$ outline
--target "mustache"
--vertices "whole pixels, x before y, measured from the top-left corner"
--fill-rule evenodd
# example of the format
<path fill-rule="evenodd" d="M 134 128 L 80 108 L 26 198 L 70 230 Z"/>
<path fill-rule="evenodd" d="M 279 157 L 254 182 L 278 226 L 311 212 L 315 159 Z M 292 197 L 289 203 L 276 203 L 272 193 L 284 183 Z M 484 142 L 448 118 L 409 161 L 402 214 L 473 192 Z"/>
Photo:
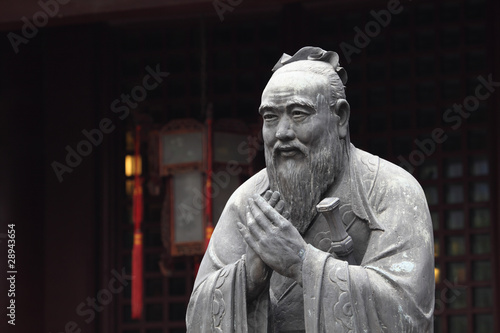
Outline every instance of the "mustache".
<path fill-rule="evenodd" d="M 278 142 L 273 146 L 272 153 L 273 157 L 276 157 L 277 154 L 282 151 L 289 151 L 296 150 L 300 151 L 303 155 L 307 157 L 308 155 L 308 149 L 306 146 L 299 142 L 292 142 L 283 144 L 283 143 Z"/>

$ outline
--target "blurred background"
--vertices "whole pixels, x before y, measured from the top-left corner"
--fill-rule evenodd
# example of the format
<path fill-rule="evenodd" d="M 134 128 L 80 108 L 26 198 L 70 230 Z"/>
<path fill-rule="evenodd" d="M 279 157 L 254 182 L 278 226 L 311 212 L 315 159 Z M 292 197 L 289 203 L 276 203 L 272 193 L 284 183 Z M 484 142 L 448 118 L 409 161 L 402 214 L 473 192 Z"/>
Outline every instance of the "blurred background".
<path fill-rule="evenodd" d="M 261 122 L 257 112 L 262 91 L 283 51 L 291 55 L 307 44 L 338 52 L 349 77 L 346 90 L 351 109 L 351 140 L 354 145 L 406 168 L 418 179 L 426 193 L 435 229 L 436 291 L 435 332 L 480 333 L 500 332 L 499 250 L 499 174 L 500 150 L 498 130 L 500 105 L 499 82 L 500 3 L 494 0 L 396 1 L 342 0 L 338 1 L 234 0 L 146 0 L 139 2 L 124 0 L 49 0 L 45 1 L 5 0 L 0 4 L 0 124 L 2 164 L 0 168 L 1 332 L 50 332 L 185 333 L 185 311 L 212 220 L 214 225 L 228 197 L 240 183 L 265 166 L 259 137 Z M 144 212 L 142 216 L 144 305 L 141 319 L 131 319 L 131 284 L 115 275 L 131 274 L 134 226 L 132 211 L 136 175 L 142 178 Z M 7 325 L 7 239 L 8 224 L 16 224 L 16 326 Z M 207 173 L 213 172 L 212 195 L 206 195 Z"/>

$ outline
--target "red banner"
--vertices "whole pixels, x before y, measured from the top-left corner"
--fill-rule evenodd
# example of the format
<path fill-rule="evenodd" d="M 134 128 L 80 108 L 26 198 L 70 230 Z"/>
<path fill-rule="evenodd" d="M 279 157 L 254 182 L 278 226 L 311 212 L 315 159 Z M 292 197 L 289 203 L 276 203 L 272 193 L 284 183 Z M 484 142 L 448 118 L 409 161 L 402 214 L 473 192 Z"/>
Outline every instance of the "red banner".
<path fill-rule="evenodd" d="M 132 284 L 131 307 L 131 317 L 134 319 L 140 319 L 142 315 L 143 305 L 143 246 L 141 226 L 143 215 L 143 197 L 142 180 L 139 173 L 140 147 L 140 132 L 141 128 L 138 124 L 136 128 L 135 147 L 134 170 L 135 179 L 134 177 L 133 207 L 132 216 L 134 224 L 134 238 L 132 254 Z"/>

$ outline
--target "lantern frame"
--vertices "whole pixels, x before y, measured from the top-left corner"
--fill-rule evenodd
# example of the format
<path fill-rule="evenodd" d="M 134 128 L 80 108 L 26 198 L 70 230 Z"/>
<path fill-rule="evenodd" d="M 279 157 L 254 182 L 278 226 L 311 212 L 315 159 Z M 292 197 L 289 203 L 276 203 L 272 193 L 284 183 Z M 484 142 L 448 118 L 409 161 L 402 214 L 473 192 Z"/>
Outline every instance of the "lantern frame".
<path fill-rule="evenodd" d="M 214 141 L 214 150 L 213 167 L 214 171 L 217 170 L 223 170 L 231 161 L 217 161 L 217 149 L 215 146 L 215 141 L 218 134 L 227 134 L 232 135 L 243 136 L 244 140 L 239 141 L 239 143 L 245 142 L 247 145 L 249 141 L 248 138 L 250 134 L 250 131 L 248 127 L 243 121 L 235 119 L 224 118 L 218 120 L 214 122 L 214 135 L 213 133 Z M 238 166 L 242 168 L 241 174 L 250 174 L 252 170 L 251 168 L 253 159 L 248 153 L 246 156 L 246 161 L 238 161 Z M 249 148 L 248 151 L 252 151 Z"/>
<path fill-rule="evenodd" d="M 200 173 L 201 179 L 200 189 L 203 189 L 206 178 L 205 170 L 206 150 L 206 127 L 200 122 L 191 118 L 184 118 L 172 120 L 160 129 L 158 150 L 159 172 L 160 177 L 167 176 L 166 192 L 169 197 L 168 203 L 164 202 L 168 207 L 168 212 L 164 217 L 168 217 L 168 221 L 161 222 L 170 224 L 164 229 L 169 231 L 169 235 L 164 235 L 164 244 L 169 243 L 170 255 L 174 256 L 189 255 L 196 255 L 204 253 L 204 232 L 206 225 L 206 218 L 203 213 L 204 203 L 202 209 L 202 223 L 201 227 L 203 231 L 202 239 L 198 241 L 176 242 L 176 209 L 175 205 L 176 201 L 175 184 L 174 176 L 184 173 L 195 171 Z M 200 147 L 195 147 L 201 150 L 201 160 L 177 163 L 164 163 L 164 155 L 168 148 L 164 146 L 165 142 L 164 136 L 169 135 L 175 136 L 176 135 L 189 134 L 192 133 L 197 133 L 201 134 Z"/>
<path fill-rule="evenodd" d="M 208 156 L 208 126 L 194 119 L 185 118 L 171 121 L 160 129 L 158 137 L 159 144 L 158 146 L 159 176 L 166 176 L 166 188 L 169 199 L 164 201 L 164 207 L 162 213 L 162 229 L 166 233 L 162 236 L 164 245 L 169 251 L 171 256 L 194 255 L 204 254 L 206 245 L 206 229 L 210 219 L 206 214 L 206 208 L 207 200 L 205 190 L 207 184 Z M 218 171 L 226 170 L 231 161 L 236 161 L 241 170 L 238 176 L 239 184 L 244 180 L 245 176 L 252 173 L 252 158 L 250 152 L 258 148 L 249 146 L 250 129 L 243 121 L 232 119 L 220 119 L 214 122 L 213 131 L 213 140 L 221 133 L 228 135 L 225 140 L 227 153 L 226 160 L 213 158 L 212 169 Z M 172 147 L 172 143 L 168 143 L 168 139 L 163 138 L 170 134 L 174 140 L 180 140 L 174 136 L 187 133 L 200 133 L 201 137 L 200 143 L 201 153 L 198 155 L 202 160 L 176 163 L 164 163 L 164 154 L 171 148 L 174 155 L 178 152 L 182 153 L 182 144 Z M 189 201 L 187 208 L 178 208 L 176 204 L 183 205 L 187 202 L 179 202 L 175 188 L 176 176 L 193 171 L 199 172 L 201 181 L 199 189 L 202 197 L 197 199 L 196 206 Z M 195 209 L 201 213 L 202 229 L 202 237 L 195 241 L 176 241 L 176 230 L 179 226 L 177 220 L 185 213 L 189 214 L 189 211 L 183 213 L 182 209 L 190 209 Z M 242 141 L 248 145 L 245 147 L 247 155 L 243 157 L 235 155 L 239 148 Z M 235 160 L 231 160 L 231 156 L 236 156 Z M 215 141 L 211 144 L 215 146 Z M 214 152 L 218 147 L 214 147 Z M 195 153 L 199 153 L 198 148 Z M 182 155 L 178 158 L 182 160 Z M 187 195 L 191 198 L 195 196 Z M 175 160 L 175 156 L 171 158 Z"/>
<path fill-rule="evenodd" d="M 206 133 L 205 126 L 201 123 L 194 119 L 188 118 L 173 120 L 168 123 L 160 130 L 159 141 L 159 170 L 160 176 L 168 176 L 180 171 L 197 170 L 203 170 L 205 161 Z M 165 152 L 164 145 L 164 136 L 169 135 L 176 135 L 189 134 L 192 133 L 200 133 L 201 137 L 201 161 L 197 161 L 165 164 L 163 161 Z"/>
<path fill-rule="evenodd" d="M 202 236 L 200 240 L 190 241 L 176 241 L 176 234 L 177 220 L 176 218 L 175 181 L 174 177 L 180 174 L 189 172 L 194 170 L 190 170 L 186 172 L 180 172 L 170 176 L 168 179 L 168 189 L 170 194 L 169 214 L 170 224 L 169 228 L 170 232 L 170 250 L 172 256 L 193 255 L 199 255 L 205 253 L 205 231 L 207 223 L 207 219 L 204 213 L 205 203 L 203 201 L 203 207 L 200 209 L 201 213 L 201 224 Z M 200 175 L 200 188 L 203 192 L 206 176 L 203 172 L 199 171 Z M 193 207 L 191 208 L 195 209 L 197 208 Z"/>

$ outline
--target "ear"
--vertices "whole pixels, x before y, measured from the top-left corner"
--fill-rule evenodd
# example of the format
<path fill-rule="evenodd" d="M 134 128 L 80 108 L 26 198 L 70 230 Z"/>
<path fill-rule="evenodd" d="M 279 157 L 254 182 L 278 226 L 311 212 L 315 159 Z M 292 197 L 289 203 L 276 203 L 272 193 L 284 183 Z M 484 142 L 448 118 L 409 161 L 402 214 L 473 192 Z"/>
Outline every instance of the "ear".
<path fill-rule="evenodd" d="M 338 116 L 339 118 L 337 125 L 339 137 L 343 139 L 347 136 L 349 131 L 348 131 L 350 112 L 350 106 L 346 99 L 338 99 L 335 104 L 334 109 L 334 114 Z"/>

